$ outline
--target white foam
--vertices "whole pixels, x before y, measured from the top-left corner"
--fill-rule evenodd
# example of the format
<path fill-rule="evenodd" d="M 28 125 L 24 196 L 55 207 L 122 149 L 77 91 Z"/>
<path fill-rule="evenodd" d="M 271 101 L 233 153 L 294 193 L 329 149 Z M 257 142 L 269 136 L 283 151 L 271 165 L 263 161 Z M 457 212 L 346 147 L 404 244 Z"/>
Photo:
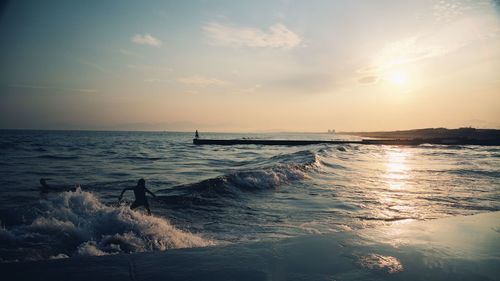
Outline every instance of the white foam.
<path fill-rule="evenodd" d="M 263 189 L 268 189 L 276 187 L 288 182 L 302 179 L 307 178 L 307 174 L 301 169 L 293 165 L 282 165 L 277 166 L 270 169 L 257 170 L 253 171 L 247 171 L 235 173 L 229 176 L 229 178 L 232 182 L 238 186 L 245 187 L 255 187 Z"/>
<path fill-rule="evenodd" d="M 107 255 L 108 253 L 101 250 L 97 246 L 95 241 L 87 241 L 78 246 L 77 253 L 78 255 L 83 256 L 100 256 Z"/>
<path fill-rule="evenodd" d="M 306 159 L 302 159 L 304 163 L 299 164 L 293 163 L 281 163 L 269 168 L 246 171 L 242 171 L 231 174 L 225 178 L 238 186 L 251 188 L 268 189 L 275 188 L 288 182 L 305 179 L 309 178 L 308 173 L 309 169 L 316 169 L 321 167 L 321 159 L 318 154 L 308 151 L 301 151 L 291 155 L 295 156 L 299 155 Z"/>
<path fill-rule="evenodd" d="M 0 229 L 0 236 L 13 246 L 34 242 L 38 244 L 51 245 L 52 249 L 41 248 L 35 255 L 32 250 L 24 259 L 39 259 L 81 255 L 88 255 L 97 256 L 124 252 L 128 253 L 171 249 L 176 248 L 199 247 L 211 245 L 214 243 L 188 232 L 177 229 L 167 220 L 163 218 L 146 215 L 123 206 L 118 208 L 107 206 L 99 201 L 92 193 L 78 189 L 73 192 L 64 192 L 46 200 L 40 202 L 41 214 L 29 224 L 14 227 L 10 229 Z"/>
<path fill-rule="evenodd" d="M 49 259 L 62 259 L 69 258 L 69 256 L 65 254 L 61 254 L 63 253 L 53 256 L 50 256 Z"/>

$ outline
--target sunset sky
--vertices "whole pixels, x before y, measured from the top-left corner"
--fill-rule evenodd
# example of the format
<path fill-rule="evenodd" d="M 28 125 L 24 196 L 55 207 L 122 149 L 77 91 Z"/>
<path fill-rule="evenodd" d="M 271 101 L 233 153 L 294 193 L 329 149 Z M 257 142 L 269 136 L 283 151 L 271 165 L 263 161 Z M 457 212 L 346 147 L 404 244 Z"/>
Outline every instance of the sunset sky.
<path fill-rule="evenodd" d="M 306 1 L 217 1 L 194 1 L 15 1 L 3 7 L 0 16 L 0 128 L 130 130 L 233 131 L 324 131 L 328 129 L 359 131 L 468 126 L 500 129 L 500 1 L 465 0 L 459 1 L 322 1 L 318 0 Z"/>

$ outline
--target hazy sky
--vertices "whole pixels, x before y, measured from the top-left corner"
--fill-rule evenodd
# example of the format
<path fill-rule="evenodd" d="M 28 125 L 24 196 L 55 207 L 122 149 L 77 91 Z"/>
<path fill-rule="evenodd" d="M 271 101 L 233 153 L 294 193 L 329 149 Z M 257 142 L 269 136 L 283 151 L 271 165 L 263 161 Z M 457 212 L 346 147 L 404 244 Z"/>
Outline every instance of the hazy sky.
<path fill-rule="evenodd" d="M 459 1 L 420 0 L 416 1 L 321 1 L 317 0 L 245 1 L 50 1 L 15 1 L 3 7 L 0 16 L 0 128 L 73 129 L 244 131 L 268 131 L 385 130 L 430 127 L 455 127 L 466 126 L 500 128 L 500 1 L 465 0 Z"/>

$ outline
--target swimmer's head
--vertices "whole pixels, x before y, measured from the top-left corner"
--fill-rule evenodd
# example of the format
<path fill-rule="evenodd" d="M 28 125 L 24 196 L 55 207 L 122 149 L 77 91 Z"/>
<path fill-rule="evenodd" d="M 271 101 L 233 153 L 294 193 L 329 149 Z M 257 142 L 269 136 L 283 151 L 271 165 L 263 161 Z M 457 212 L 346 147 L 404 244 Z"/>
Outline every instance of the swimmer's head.
<path fill-rule="evenodd" d="M 140 180 L 139 178 L 137 185 L 143 187 L 145 187 L 145 181 L 142 177 Z"/>

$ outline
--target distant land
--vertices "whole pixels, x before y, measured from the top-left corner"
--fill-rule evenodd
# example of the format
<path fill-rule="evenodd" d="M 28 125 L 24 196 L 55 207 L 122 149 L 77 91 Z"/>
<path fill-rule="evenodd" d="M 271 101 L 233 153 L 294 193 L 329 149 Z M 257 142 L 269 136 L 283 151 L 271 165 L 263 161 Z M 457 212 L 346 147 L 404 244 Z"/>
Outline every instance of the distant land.
<path fill-rule="evenodd" d="M 324 140 L 297 140 L 283 139 L 279 140 L 273 139 L 255 139 L 251 138 L 235 139 L 227 139 L 193 138 L 193 144 L 198 145 L 294 145 L 307 145 L 324 143 L 333 144 L 356 144 L 379 145 L 416 145 L 427 144 L 450 145 L 477 145 L 500 146 L 500 130 L 492 129 L 477 129 L 469 127 L 467 128 L 451 129 L 441 128 L 432 128 L 411 130 L 399 131 L 373 132 L 342 132 L 337 134 L 345 134 L 363 137 L 363 140 Z M 331 134 L 335 131 L 329 130 L 327 134 Z"/>
<path fill-rule="evenodd" d="M 388 131 L 368 132 L 340 132 L 337 134 L 345 134 L 373 138 L 378 138 L 403 139 L 407 140 L 414 139 L 467 139 L 472 140 L 500 142 L 500 130 L 496 129 L 478 129 L 470 127 L 463 128 L 454 129 L 440 128 L 429 128 L 409 130 Z"/>

